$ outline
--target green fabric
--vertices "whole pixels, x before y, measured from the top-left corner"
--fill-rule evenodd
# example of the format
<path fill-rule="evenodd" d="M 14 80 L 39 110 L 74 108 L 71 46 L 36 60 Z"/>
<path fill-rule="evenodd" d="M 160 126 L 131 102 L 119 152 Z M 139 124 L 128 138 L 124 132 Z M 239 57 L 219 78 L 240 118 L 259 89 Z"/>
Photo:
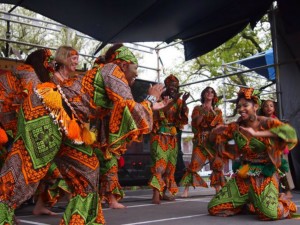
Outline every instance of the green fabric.
<path fill-rule="evenodd" d="M 252 150 L 258 153 L 261 152 L 265 151 L 266 147 L 264 143 L 255 138 L 251 138 L 250 141 L 249 145 Z M 235 141 L 238 146 L 239 149 L 241 149 L 246 145 L 248 140 L 238 131 L 235 131 L 233 135 Z"/>
<path fill-rule="evenodd" d="M 241 167 L 241 162 L 239 161 L 234 161 L 232 165 L 232 169 L 234 173 Z"/>
<path fill-rule="evenodd" d="M 151 148 L 152 154 L 151 152 L 152 166 L 159 160 L 162 159 L 166 162 L 172 163 L 175 167 L 177 162 L 178 144 L 176 144 L 174 149 L 169 145 L 167 150 L 163 150 L 159 144 L 158 141 L 153 141 L 155 142 L 151 143 Z M 177 137 L 169 136 L 171 138 L 175 138 Z"/>
<path fill-rule="evenodd" d="M 291 125 L 285 124 L 283 124 L 277 127 L 271 128 L 270 131 L 278 136 L 286 142 L 289 150 L 295 147 L 295 146 L 297 142 L 297 135 L 295 129 L 290 126 Z M 272 140 L 271 138 L 271 142 L 273 142 Z"/>
<path fill-rule="evenodd" d="M 138 64 L 137 58 L 134 55 L 126 46 L 124 46 L 120 47 L 120 48 L 116 50 L 117 56 L 116 54 L 116 59 L 120 59 L 125 61 L 128 62 L 136 64 Z"/>
<path fill-rule="evenodd" d="M 182 178 L 180 182 L 180 186 L 193 186 L 193 173 L 188 173 L 187 175 Z"/>
<path fill-rule="evenodd" d="M 243 137 L 241 133 L 237 131 L 236 130 L 233 134 L 233 136 L 234 140 L 237 145 L 239 149 L 241 149 L 247 144 L 247 140 Z"/>
<path fill-rule="evenodd" d="M 277 211 L 278 205 L 278 191 L 272 182 L 269 182 L 269 183 L 265 188 L 260 195 L 257 195 L 254 190 L 252 186 L 250 186 L 249 191 L 249 198 L 255 207 L 266 216 L 272 219 L 278 219 Z"/>
<path fill-rule="evenodd" d="M 168 165 L 168 164 L 172 164 L 175 168 L 176 167 L 178 151 L 178 143 L 175 144 L 175 149 L 174 147 L 173 149 L 171 145 L 168 145 L 168 149 L 163 150 L 160 145 L 158 141 L 153 141 L 151 144 L 151 154 L 150 152 L 151 160 L 151 170 L 153 175 L 150 179 L 148 183 L 151 187 L 155 188 L 160 191 L 165 187 L 160 186 L 160 182 L 163 182 L 165 184 L 169 182 L 170 181 L 170 177 L 164 178 L 169 180 L 158 180 L 160 179 L 164 179 L 160 176 L 165 176 L 165 171 Z M 159 134 L 154 136 L 159 136 L 160 141 L 163 143 L 167 143 L 168 138 L 169 139 L 178 138 L 175 136 L 162 135 Z M 158 167 L 160 168 L 156 168 L 156 162 L 162 159 L 163 159 L 166 163 L 164 168 Z M 163 138 L 167 138 L 167 140 L 160 140 Z M 155 171 L 155 170 L 159 170 L 160 171 Z M 172 142 L 171 139 L 170 142 Z"/>
<path fill-rule="evenodd" d="M 236 181 L 233 177 L 233 179 L 230 179 L 222 189 L 217 193 L 209 203 L 208 206 L 209 209 L 215 206 L 225 203 L 232 203 L 235 209 L 247 203 L 248 199 L 248 194 L 242 195 L 240 193 L 238 189 L 238 187 L 236 183 Z"/>
<path fill-rule="evenodd" d="M 280 168 L 279 168 L 282 173 L 286 173 L 289 172 L 289 166 L 288 161 L 282 158 L 281 160 L 281 164 Z"/>
<path fill-rule="evenodd" d="M 95 154 L 96 154 L 101 166 L 100 167 L 100 175 L 103 175 L 107 173 L 113 166 L 117 166 L 118 168 L 118 159 L 114 156 L 116 155 L 112 155 L 112 157 L 108 160 L 105 159 L 102 151 L 97 148 L 94 149 Z"/>
<path fill-rule="evenodd" d="M 93 224 L 95 224 L 95 220 L 97 216 L 98 210 L 98 194 L 94 193 L 87 193 L 89 194 L 85 197 L 78 195 L 72 198 L 69 203 L 64 213 L 63 218 L 65 220 L 65 224 L 68 225 L 71 219 L 72 215 L 77 214 L 79 214 L 84 220 L 84 224 L 88 225 Z"/>
<path fill-rule="evenodd" d="M 246 173 L 250 176 L 258 176 L 261 174 L 262 174 L 266 177 L 271 177 L 275 173 L 276 169 L 274 165 L 269 163 L 268 164 L 260 163 L 249 163 L 249 171 Z M 233 165 L 235 168 L 234 172 L 239 169 L 243 167 L 243 165 L 239 162 L 235 162 Z"/>
<path fill-rule="evenodd" d="M 79 145 L 78 145 L 72 142 L 71 140 L 67 139 L 65 142 L 64 140 L 64 144 L 71 147 L 72 148 L 77 150 L 83 153 L 89 155 L 87 156 L 92 156 L 93 152 L 93 148 L 91 146 L 83 145 L 85 144 Z"/>
<path fill-rule="evenodd" d="M 94 101 L 97 106 L 101 106 L 102 107 L 111 109 L 113 107 L 113 103 L 108 97 L 105 88 L 104 82 L 100 68 L 99 67 L 95 76 L 94 83 L 95 90 L 94 93 Z"/>
<path fill-rule="evenodd" d="M 139 129 L 136 123 L 136 122 L 132 116 L 132 115 L 129 109 L 128 110 L 128 106 L 125 106 L 122 117 L 121 126 L 120 124 L 119 132 L 117 133 L 109 133 L 109 143 L 114 143 L 111 147 L 112 149 L 116 149 L 121 146 L 131 141 L 131 139 L 129 138 L 125 138 L 121 140 L 118 140 L 122 137 L 127 134 L 130 134 L 131 131 Z"/>
<path fill-rule="evenodd" d="M 0 203 L 0 225 L 9 224 L 14 224 L 14 210 L 12 209 L 7 205 L 3 203 Z"/>
<path fill-rule="evenodd" d="M 19 114 L 18 121 L 18 132 L 16 136 L 15 140 L 22 138 L 24 142 L 26 148 L 31 157 L 34 169 L 42 168 L 48 164 L 52 160 L 59 150 L 62 141 L 62 137 L 58 127 L 49 116 L 44 116 L 33 120 L 27 121 L 25 120 L 23 110 L 21 109 Z"/>

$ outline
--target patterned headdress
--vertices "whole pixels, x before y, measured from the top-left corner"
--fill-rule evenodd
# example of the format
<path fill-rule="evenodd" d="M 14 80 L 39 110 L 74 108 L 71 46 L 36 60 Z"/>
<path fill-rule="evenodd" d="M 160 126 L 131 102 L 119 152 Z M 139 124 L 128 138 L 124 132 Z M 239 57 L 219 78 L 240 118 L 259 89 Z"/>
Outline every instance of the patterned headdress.
<path fill-rule="evenodd" d="M 54 58 L 54 57 L 49 49 L 44 49 L 45 60 L 44 61 L 44 67 L 50 72 L 50 76 L 53 75 L 54 71 L 54 66 L 50 64 L 53 62 Z"/>
<path fill-rule="evenodd" d="M 168 85 L 172 82 L 176 82 L 177 84 L 178 85 L 179 85 L 179 81 L 177 77 L 172 74 L 170 75 L 166 78 L 165 77 L 165 81 L 164 79 L 165 86 L 170 86 Z"/>
<path fill-rule="evenodd" d="M 255 104 L 261 105 L 261 101 L 259 97 L 260 92 L 259 91 L 254 89 L 255 88 L 247 88 L 241 87 L 238 93 L 238 99 L 243 97 L 244 98 L 248 100 L 253 100 Z"/>
<path fill-rule="evenodd" d="M 107 58 L 106 61 L 107 62 L 119 61 L 121 60 L 125 61 L 129 63 L 139 64 L 137 59 L 134 55 L 129 49 L 129 48 L 125 46 L 122 46 L 116 50 L 115 51 L 108 60 Z"/>

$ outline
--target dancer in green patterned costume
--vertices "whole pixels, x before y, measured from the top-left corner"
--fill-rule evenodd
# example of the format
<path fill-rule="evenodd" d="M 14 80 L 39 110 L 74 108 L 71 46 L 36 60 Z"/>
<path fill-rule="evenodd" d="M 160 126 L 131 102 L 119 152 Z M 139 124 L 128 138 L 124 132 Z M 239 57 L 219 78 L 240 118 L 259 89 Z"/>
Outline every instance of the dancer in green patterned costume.
<path fill-rule="evenodd" d="M 151 169 L 152 175 L 150 179 L 149 184 L 153 190 L 152 202 L 155 204 L 160 204 L 160 199 L 169 200 L 174 200 L 174 195 L 179 191 L 174 176 L 177 160 L 178 150 L 177 131 L 184 128 L 182 127 L 188 123 L 188 108 L 185 101 L 189 98 L 189 93 L 184 93 L 182 99 L 180 99 L 179 88 L 179 80 L 173 75 L 169 75 L 165 80 L 166 91 L 162 94 L 162 98 L 167 97 L 174 99 L 174 103 L 164 109 L 154 112 L 154 125 L 150 137 L 152 166 Z M 171 193 L 171 197 L 166 195 L 167 189 Z"/>
<path fill-rule="evenodd" d="M 241 88 L 238 94 L 237 107 L 240 117 L 237 122 L 232 123 L 214 128 L 210 136 L 210 141 L 215 141 L 218 157 L 235 159 L 239 158 L 241 162 L 235 164 L 234 169 L 236 172 L 234 176 L 214 197 L 208 204 L 208 210 L 211 215 L 222 216 L 228 216 L 240 213 L 244 205 L 248 204 L 250 211 L 258 215 L 259 219 L 264 220 L 274 220 L 278 219 L 291 218 L 297 209 L 296 205 L 284 194 L 279 194 L 279 174 L 286 171 L 287 166 L 282 163 L 281 158 L 283 152 L 286 147 L 290 150 L 297 144 L 297 136 L 295 130 L 287 124 L 285 124 L 276 119 L 257 116 L 256 112 L 259 107 L 259 99 L 253 88 Z M 232 139 L 235 141 L 236 148 L 224 148 L 225 144 Z"/>
<path fill-rule="evenodd" d="M 115 44 L 108 49 L 105 55 L 98 58 L 93 69 L 87 72 L 87 76 L 94 77 L 102 81 L 102 86 L 96 86 L 95 88 L 102 91 L 102 93 L 106 93 L 106 98 L 99 96 L 95 96 L 95 101 L 99 107 L 100 123 L 97 127 L 99 132 L 98 139 L 98 145 L 95 149 L 100 161 L 100 194 L 103 200 L 107 201 L 111 208 L 118 209 L 126 207 L 118 201 L 125 195 L 118 180 L 118 160 L 125 152 L 128 144 L 134 141 L 141 141 L 142 134 L 146 134 L 151 131 L 153 122 L 152 113 L 152 109 L 156 110 L 162 108 L 170 101 L 157 103 L 155 99 L 160 97 L 163 90 L 163 85 L 159 84 L 150 87 L 148 91 L 148 98 L 140 103 L 135 102 L 132 95 L 130 87 L 134 84 L 137 74 L 138 63 L 136 58 L 132 52 L 126 47 L 121 44 Z"/>
<path fill-rule="evenodd" d="M 83 122 L 88 120 L 87 116 L 92 110 L 88 95 L 81 92 L 81 82 L 80 77 L 68 78 L 63 82 L 55 74 L 49 78 L 49 68 L 48 60 L 51 54 L 48 50 L 37 50 L 28 57 L 25 64 L 18 67 L 16 74 L 27 88 L 27 95 L 19 111 L 17 132 L 13 146 L 6 159 L 0 175 L 0 224 L 14 224 L 14 210 L 23 202 L 34 194 L 39 183 L 45 176 L 54 160 L 72 191 L 72 197 L 63 216 L 61 224 L 104 224 L 104 220 L 98 193 L 99 162 L 91 147 L 89 147 L 90 141 L 84 128 Z M 78 54 L 73 48 L 67 48 L 65 59 L 75 66 L 78 59 Z M 78 98 L 83 99 L 78 103 Z"/>

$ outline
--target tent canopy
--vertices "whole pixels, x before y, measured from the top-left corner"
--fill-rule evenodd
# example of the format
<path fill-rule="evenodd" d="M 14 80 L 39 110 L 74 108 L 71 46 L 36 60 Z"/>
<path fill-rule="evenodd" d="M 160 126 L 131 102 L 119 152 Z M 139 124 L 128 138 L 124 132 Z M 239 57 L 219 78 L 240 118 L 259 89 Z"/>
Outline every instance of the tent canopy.
<path fill-rule="evenodd" d="M 274 63 L 273 49 L 270 49 L 266 51 L 252 56 L 239 61 L 237 62 L 251 69 L 259 67 L 267 66 L 268 65 L 273 65 Z M 273 67 L 268 67 L 261 69 L 253 70 L 256 72 L 271 81 L 275 81 L 275 68 L 272 66 Z"/>
<path fill-rule="evenodd" d="M 183 41 L 185 48 L 185 58 L 188 60 L 204 54 L 212 50 L 232 37 L 242 30 L 250 23 L 253 25 L 265 14 L 270 7 L 273 0 L 201 0 L 142 0 L 114 0 L 110 1 L 98 0 L 63 0 L 49 0 L 45 1 L 35 0 L 0 0 L 0 3 L 5 3 L 12 4 L 23 7 L 38 13 L 54 20 L 90 36 L 106 44 L 116 42 L 136 42 L 163 41 L 168 43 L 179 39 Z"/>

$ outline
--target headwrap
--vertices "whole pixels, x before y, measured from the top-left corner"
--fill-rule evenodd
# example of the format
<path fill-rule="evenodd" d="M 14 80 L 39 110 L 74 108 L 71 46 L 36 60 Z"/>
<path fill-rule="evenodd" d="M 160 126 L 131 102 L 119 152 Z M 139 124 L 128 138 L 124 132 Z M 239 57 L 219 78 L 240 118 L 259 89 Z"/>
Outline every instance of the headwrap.
<path fill-rule="evenodd" d="M 259 105 L 259 106 L 261 105 L 261 101 L 259 97 L 260 92 L 259 91 L 254 89 L 255 88 L 247 88 L 241 87 L 238 93 L 238 99 L 244 97 L 245 99 L 255 101 L 253 102 Z"/>
<path fill-rule="evenodd" d="M 165 81 L 164 79 L 165 86 L 169 86 L 171 82 L 176 82 L 177 85 L 179 85 L 179 81 L 177 77 L 172 74 L 170 75 L 166 78 L 165 77 Z"/>
<path fill-rule="evenodd" d="M 45 58 L 44 63 L 43 62 L 45 68 L 50 72 L 50 76 L 55 72 L 54 69 L 54 65 L 49 65 L 53 62 L 54 58 L 54 57 L 49 49 L 44 49 Z"/>
<path fill-rule="evenodd" d="M 70 56 L 79 55 L 79 53 L 74 49 L 72 49 L 69 53 L 69 58 Z"/>
<path fill-rule="evenodd" d="M 114 52 L 109 59 L 106 59 L 106 62 L 110 62 L 122 60 L 127 62 L 129 63 L 138 64 L 138 60 L 137 59 L 134 55 L 129 49 L 129 48 L 125 46 L 122 46 L 119 48 Z"/>

